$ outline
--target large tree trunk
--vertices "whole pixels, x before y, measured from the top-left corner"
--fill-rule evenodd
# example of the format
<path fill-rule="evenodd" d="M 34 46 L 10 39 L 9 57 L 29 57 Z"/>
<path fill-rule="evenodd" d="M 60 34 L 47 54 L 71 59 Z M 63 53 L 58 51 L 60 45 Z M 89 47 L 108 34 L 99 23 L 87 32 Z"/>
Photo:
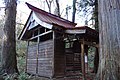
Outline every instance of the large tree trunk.
<path fill-rule="evenodd" d="M 3 41 L 2 56 L 2 69 L 1 73 L 4 74 L 2 73 L 12 74 L 18 72 L 17 66 L 16 53 L 16 41 L 15 32 L 16 18 L 16 7 L 17 5 L 16 0 L 5 0 L 6 9 L 5 10 L 5 17 L 6 17 L 5 21 L 4 30 Z"/>
<path fill-rule="evenodd" d="M 95 24 L 95 30 L 98 31 L 99 31 L 99 27 L 98 24 L 99 26 L 98 19 L 98 0 L 95 0 L 94 5 L 95 7 L 94 12 Z M 99 60 L 99 51 L 97 47 L 96 50 L 94 61 L 94 71 L 96 74 L 98 70 Z"/>
<path fill-rule="evenodd" d="M 98 0 L 98 4 L 99 20 L 99 29 L 100 45 L 100 55 L 99 55 L 100 57 L 98 73 L 97 72 L 96 80 L 120 80 L 120 70 L 119 72 L 120 68 L 120 0 Z"/>

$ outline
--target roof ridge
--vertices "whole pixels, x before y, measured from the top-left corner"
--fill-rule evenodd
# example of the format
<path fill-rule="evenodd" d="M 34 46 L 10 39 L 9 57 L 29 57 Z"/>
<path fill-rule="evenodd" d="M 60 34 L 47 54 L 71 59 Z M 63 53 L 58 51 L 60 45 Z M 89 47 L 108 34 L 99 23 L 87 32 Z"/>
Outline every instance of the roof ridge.
<path fill-rule="evenodd" d="M 36 7 L 26 2 L 27 6 L 32 10 L 40 13 L 44 13 L 43 14 L 51 17 L 65 22 L 72 24 L 77 25 L 77 24 L 68 20 L 58 16 L 54 14 L 52 14 L 43 10 Z"/>

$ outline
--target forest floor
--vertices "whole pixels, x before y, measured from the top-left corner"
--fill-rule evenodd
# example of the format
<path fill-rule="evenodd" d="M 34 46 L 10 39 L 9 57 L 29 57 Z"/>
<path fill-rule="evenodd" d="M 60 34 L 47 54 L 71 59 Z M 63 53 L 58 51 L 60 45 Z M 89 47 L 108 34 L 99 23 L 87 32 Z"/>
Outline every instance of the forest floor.
<path fill-rule="evenodd" d="M 82 77 L 82 76 L 77 77 L 79 76 L 75 77 L 68 77 L 56 79 L 51 79 L 53 80 L 83 80 Z M 29 80 L 52 80 L 50 79 L 41 77 L 36 76 L 32 76 Z M 95 75 L 94 73 L 89 73 L 91 74 L 86 74 L 86 80 L 93 80 Z"/>
<path fill-rule="evenodd" d="M 25 73 L 25 58 L 19 58 L 18 61 L 18 68 L 20 72 L 20 75 L 18 75 L 18 79 L 16 80 L 51 80 L 51 79 L 41 77 L 37 76 L 32 76 Z M 55 79 L 52 80 L 84 80 L 82 78 L 82 76 L 77 77 L 79 76 L 75 77 L 70 77 L 72 76 L 63 78 Z M 95 75 L 95 74 L 91 72 L 94 71 L 89 69 L 90 71 L 89 70 L 87 74 L 86 72 L 86 80 L 93 80 Z M 5 79 L 8 80 L 13 80 L 15 79 L 10 79 L 9 77 L 8 75 L 6 78 L 9 78 L 9 79 Z M 1 69 L 1 64 L 0 67 Z M 1 79 L 0 78 L 0 80 L 1 80 Z"/>

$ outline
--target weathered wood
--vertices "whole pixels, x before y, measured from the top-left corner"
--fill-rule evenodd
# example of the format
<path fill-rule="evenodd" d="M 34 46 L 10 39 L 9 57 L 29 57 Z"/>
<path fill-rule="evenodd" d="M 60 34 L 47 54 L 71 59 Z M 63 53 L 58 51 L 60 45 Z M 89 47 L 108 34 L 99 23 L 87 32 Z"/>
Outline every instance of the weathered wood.
<path fill-rule="evenodd" d="M 28 59 L 36 59 L 37 46 L 38 45 L 34 45 L 30 46 L 29 44 L 28 49 Z"/>
<path fill-rule="evenodd" d="M 65 52 L 66 60 L 65 63 L 66 61 L 66 66 L 65 71 L 66 69 L 66 76 L 75 76 L 80 75 L 81 71 L 81 45 L 77 45 L 81 42 L 77 41 L 73 41 L 71 42 L 67 42 L 65 43 L 70 43 L 71 46 L 67 47 L 66 46 Z"/>
<path fill-rule="evenodd" d="M 53 53 L 54 49 L 53 46 L 54 48 L 53 44 L 53 40 L 49 40 L 44 42 L 39 43 L 39 40 L 38 43 L 39 44 L 30 46 L 29 45 L 28 52 L 27 67 L 27 72 L 29 73 L 36 74 L 40 76 L 49 77 L 51 77 L 53 74 L 52 69 L 53 71 Z"/>
<path fill-rule="evenodd" d="M 95 55 L 94 60 L 94 73 L 97 73 L 99 64 L 99 49 L 96 47 Z"/>
<path fill-rule="evenodd" d="M 60 76 L 64 77 L 62 76 L 65 76 L 65 54 L 64 51 L 65 53 L 65 48 L 64 41 L 61 39 L 55 39 L 58 37 L 63 37 L 57 33 L 55 33 L 54 46 L 55 46 L 54 49 L 54 77 Z"/>
<path fill-rule="evenodd" d="M 85 58 L 84 49 L 84 38 L 81 44 L 80 43 L 81 47 L 81 58 L 82 70 L 83 80 L 85 80 L 85 60 L 84 56 Z"/>
<path fill-rule="evenodd" d="M 86 33 L 86 32 L 85 28 L 84 30 L 80 30 L 76 29 L 77 30 L 72 29 L 74 30 L 70 29 L 72 30 L 66 30 L 65 32 L 69 34 L 82 34 Z"/>
<path fill-rule="evenodd" d="M 27 63 L 27 73 L 30 73 L 35 75 L 36 74 L 37 60 L 36 56 L 37 54 L 37 45 L 36 44 L 34 45 L 30 45 L 29 43 L 28 50 Z"/>
<path fill-rule="evenodd" d="M 38 59 L 32 60 L 34 59 L 27 59 L 27 73 L 36 74 L 36 60 Z"/>
<path fill-rule="evenodd" d="M 31 40 L 41 36 L 43 36 L 52 32 L 52 30 L 48 31 L 38 35 L 31 38 L 28 40 Z"/>
<path fill-rule="evenodd" d="M 39 47 L 40 37 L 38 37 L 37 40 L 37 52 L 36 56 L 37 60 L 36 65 L 36 75 L 38 75 L 38 60 L 39 56 L 38 58 L 39 52 Z M 40 32 L 41 31 L 38 31 L 38 35 Z"/>
<path fill-rule="evenodd" d="M 51 77 L 53 75 L 52 71 L 53 67 L 53 55 L 54 57 L 53 53 L 54 55 L 53 50 L 54 52 L 53 48 L 54 50 L 53 40 L 47 40 L 49 41 L 44 41 L 46 42 L 39 43 L 39 48 L 38 61 L 38 75 L 47 77 Z"/>
<path fill-rule="evenodd" d="M 55 73 L 55 68 L 54 70 L 55 66 L 54 64 L 55 64 L 54 60 L 55 56 L 54 57 L 55 51 L 55 38 L 56 34 L 55 36 L 55 30 L 53 30 L 53 47 L 54 45 L 53 50 L 53 55 L 52 59 L 53 57 L 53 62 L 52 67 L 53 65 L 52 70 L 53 76 L 51 77 L 54 77 Z"/>

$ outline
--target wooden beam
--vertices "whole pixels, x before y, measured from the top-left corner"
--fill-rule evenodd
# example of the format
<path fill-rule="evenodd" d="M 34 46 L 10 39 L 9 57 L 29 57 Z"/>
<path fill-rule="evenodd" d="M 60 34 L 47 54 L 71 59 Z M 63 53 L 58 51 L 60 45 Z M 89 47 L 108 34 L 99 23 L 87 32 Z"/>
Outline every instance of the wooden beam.
<path fill-rule="evenodd" d="M 34 39 L 41 36 L 48 34 L 52 32 L 52 30 L 51 30 L 49 31 L 48 31 L 44 33 L 40 34 L 29 39 L 30 40 Z"/>
<path fill-rule="evenodd" d="M 54 32 L 62 34 L 66 34 L 62 31 L 60 31 L 54 30 Z"/>
<path fill-rule="evenodd" d="M 55 61 L 55 31 L 53 31 L 53 46 L 54 44 L 53 48 L 54 48 L 52 60 L 53 61 L 52 68 L 52 72 L 54 78 L 55 72 L 55 63 L 54 65 Z"/>
<path fill-rule="evenodd" d="M 81 58 L 82 70 L 83 80 L 85 80 L 85 60 L 84 56 L 85 58 L 84 47 L 84 40 L 83 38 L 81 45 L 80 43 L 81 47 Z"/>
<path fill-rule="evenodd" d="M 99 48 L 96 47 L 95 55 L 93 56 L 95 56 L 94 59 L 94 73 L 98 74 L 97 73 L 99 64 Z"/>
<path fill-rule="evenodd" d="M 85 29 L 81 30 L 76 30 L 72 29 L 74 30 L 66 30 L 65 33 L 72 34 L 82 34 L 86 33 L 86 30 Z"/>
<path fill-rule="evenodd" d="M 38 59 L 39 51 L 39 47 L 40 37 L 38 37 L 37 40 L 37 49 L 36 60 L 37 58 L 36 67 L 36 76 L 38 76 Z M 40 30 L 38 30 L 38 35 L 40 32 Z"/>
<path fill-rule="evenodd" d="M 98 48 L 99 46 L 99 44 L 97 43 L 86 41 L 84 39 L 84 45 L 86 45 L 96 47 Z M 79 40 L 79 42 L 83 43 L 83 40 Z"/>
<path fill-rule="evenodd" d="M 90 46 L 97 47 L 98 44 L 92 42 L 84 41 L 84 44 Z"/>

